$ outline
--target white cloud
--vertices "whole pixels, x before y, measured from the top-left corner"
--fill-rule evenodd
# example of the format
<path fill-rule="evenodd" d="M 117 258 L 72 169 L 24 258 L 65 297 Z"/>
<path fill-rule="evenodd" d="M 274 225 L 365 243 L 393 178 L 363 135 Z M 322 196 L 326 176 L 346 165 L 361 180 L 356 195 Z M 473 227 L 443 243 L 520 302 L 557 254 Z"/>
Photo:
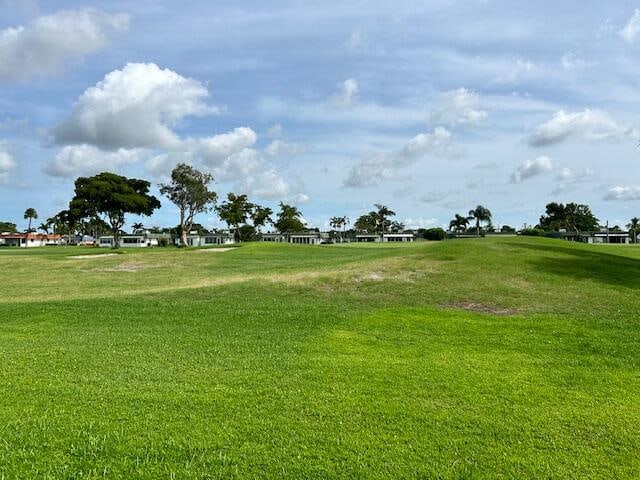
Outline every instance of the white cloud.
<path fill-rule="evenodd" d="M 227 133 L 212 136 L 188 141 L 192 148 L 202 160 L 203 164 L 213 167 L 217 166 L 227 158 L 242 151 L 247 148 L 253 146 L 257 140 L 257 135 L 250 127 L 239 127 Z"/>
<path fill-rule="evenodd" d="M 56 127 L 53 131 L 55 142 L 65 144 L 90 144 L 105 149 L 158 147 L 173 148 L 179 145 L 180 139 L 171 129 L 186 116 L 214 113 L 217 109 L 207 106 L 203 100 L 209 95 L 206 87 L 198 81 L 184 77 L 168 69 L 161 69 L 155 64 L 128 63 L 122 70 L 115 70 L 108 74 L 97 85 L 86 90 L 78 100 L 69 119 Z"/>
<path fill-rule="evenodd" d="M 169 152 L 160 154 L 153 157 L 146 161 L 145 166 L 146 170 L 155 177 L 168 177 L 175 166 L 179 163 L 194 164 L 194 154 L 190 151 L 186 151 L 184 152 Z"/>
<path fill-rule="evenodd" d="M 78 175 L 91 175 L 106 171 L 114 171 L 123 165 L 137 162 L 144 156 L 145 151 L 141 149 L 126 149 L 122 148 L 115 151 L 102 151 L 94 146 L 84 144 L 82 145 L 73 145 L 64 147 L 45 168 L 45 172 L 52 176 L 69 178 Z"/>
<path fill-rule="evenodd" d="M 356 79 L 350 78 L 339 84 L 338 86 L 340 90 L 338 94 L 333 97 L 332 99 L 334 103 L 341 107 L 348 107 L 352 105 L 357 100 L 359 93 L 359 85 Z"/>
<path fill-rule="evenodd" d="M 540 147 L 560 143 L 571 137 L 576 137 L 590 141 L 619 141 L 634 136 L 637 132 L 633 129 L 620 126 L 607 113 L 596 110 L 586 109 L 581 112 L 567 112 L 561 110 L 554 114 L 550 120 L 538 126 L 528 138 L 528 143 L 534 147 Z"/>
<path fill-rule="evenodd" d="M 634 42 L 640 33 L 640 9 L 635 9 L 634 13 L 630 18 L 627 23 L 619 32 L 619 33 L 623 39 L 630 43 Z"/>
<path fill-rule="evenodd" d="M 603 200 L 612 201 L 629 201 L 640 200 L 640 186 L 617 186 L 609 189 L 605 195 Z"/>
<path fill-rule="evenodd" d="M 465 88 L 461 88 L 443 93 L 436 99 L 430 121 L 434 124 L 459 125 L 477 125 L 486 119 L 488 115 L 486 111 L 479 109 L 481 101 L 480 96 L 476 93 Z"/>
<path fill-rule="evenodd" d="M 553 167 L 552 160 L 546 156 L 541 156 L 534 159 L 527 159 L 524 163 L 517 167 L 516 171 L 511 175 L 511 183 L 519 183 L 523 181 L 550 171 Z"/>
<path fill-rule="evenodd" d="M 567 182 L 569 181 L 574 182 L 585 180 L 592 177 L 594 174 L 593 170 L 587 166 L 582 172 L 574 173 L 571 169 L 566 167 L 562 168 L 556 179 Z"/>
<path fill-rule="evenodd" d="M 436 218 L 407 218 L 403 221 L 405 228 L 410 229 L 429 228 L 440 225 L 440 221 Z"/>
<path fill-rule="evenodd" d="M 0 185 L 9 183 L 10 178 L 17 165 L 15 160 L 12 154 L 7 151 L 7 146 L 4 142 L 0 142 Z"/>
<path fill-rule="evenodd" d="M 381 181 L 397 179 L 399 170 L 407 167 L 427 155 L 453 158 L 461 155 L 463 151 L 454 143 L 452 133 L 444 127 L 436 127 L 433 133 L 424 133 L 416 135 L 400 150 L 393 152 L 375 154 L 353 166 L 344 182 L 344 187 L 361 188 L 373 187 L 379 185 Z"/>
<path fill-rule="evenodd" d="M 130 17 L 125 14 L 111 14 L 92 9 L 60 11 L 52 15 L 39 17 L 27 26 L 20 26 L 0 30 L 0 81 L 16 81 L 28 79 L 34 76 L 54 74 L 64 69 L 70 61 L 81 58 L 102 48 L 116 35 L 129 29 Z"/>
<path fill-rule="evenodd" d="M 295 204 L 303 204 L 307 203 L 311 200 L 309 196 L 303 193 L 298 193 L 289 198 L 288 200 Z"/>
<path fill-rule="evenodd" d="M 281 156 L 298 156 L 303 154 L 308 151 L 308 146 L 300 143 L 287 142 L 280 139 L 278 139 L 273 141 L 266 147 L 265 152 L 268 156 L 274 157 Z"/>

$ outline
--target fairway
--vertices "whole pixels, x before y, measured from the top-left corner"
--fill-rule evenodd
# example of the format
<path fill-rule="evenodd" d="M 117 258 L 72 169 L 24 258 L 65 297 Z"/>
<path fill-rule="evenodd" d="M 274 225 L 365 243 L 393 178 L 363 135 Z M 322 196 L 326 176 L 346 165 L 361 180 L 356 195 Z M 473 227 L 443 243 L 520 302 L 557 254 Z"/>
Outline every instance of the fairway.
<path fill-rule="evenodd" d="M 304 246 L 255 242 L 204 254 L 198 249 L 159 248 L 121 251 L 68 247 L 0 251 L 0 479 L 27 478 L 49 479 L 412 478 L 420 479 L 503 478 L 639 478 L 640 466 L 640 247 L 590 246 L 549 239 L 507 237 L 399 244 Z"/>

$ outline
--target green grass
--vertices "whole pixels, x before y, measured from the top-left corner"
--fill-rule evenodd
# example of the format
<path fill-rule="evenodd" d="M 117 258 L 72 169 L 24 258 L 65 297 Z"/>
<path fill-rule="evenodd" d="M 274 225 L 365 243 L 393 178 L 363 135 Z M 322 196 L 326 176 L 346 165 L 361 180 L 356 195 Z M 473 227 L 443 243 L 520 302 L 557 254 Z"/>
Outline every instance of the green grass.
<path fill-rule="evenodd" d="M 76 259 L 69 256 L 111 252 L 61 247 L 23 251 L 0 249 L 0 478 L 78 479 L 349 478 L 640 478 L 640 247 L 574 245 L 557 240 L 504 238 L 393 245 L 297 246 L 250 243 L 228 253 L 173 249 L 127 250 L 116 256 Z"/>

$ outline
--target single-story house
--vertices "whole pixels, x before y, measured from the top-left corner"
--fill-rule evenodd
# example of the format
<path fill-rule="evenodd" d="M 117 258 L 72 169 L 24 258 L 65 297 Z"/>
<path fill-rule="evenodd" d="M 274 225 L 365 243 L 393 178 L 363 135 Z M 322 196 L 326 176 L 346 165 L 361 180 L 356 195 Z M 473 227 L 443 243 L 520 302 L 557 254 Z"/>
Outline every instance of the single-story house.
<path fill-rule="evenodd" d="M 57 234 L 19 233 L 2 233 L 0 236 L 0 246 L 25 248 L 40 247 L 56 245 L 60 245 L 61 241 L 61 235 Z"/>
<path fill-rule="evenodd" d="M 365 243 L 380 242 L 381 238 L 379 234 L 357 234 L 355 238 L 357 243 Z"/>
<path fill-rule="evenodd" d="M 263 233 L 261 236 L 262 241 L 266 242 L 270 242 L 283 243 L 287 241 L 287 239 L 286 235 L 279 233 Z"/>
<path fill-rule="evenodd" d="M 125 234 L 120 236 L 120 247 L 125 248 L 142 248 L 151 246 L 151 242 L 147 238 L 146 234 L 139 234 L 129 235 Z M 104 247 L 113 248 L 115 244 L 114 237 L 112 236 L 100 236 L 98 242 L 98 247 Z"/>
<path fill-rule="evenodd" d="M 324 232 L 310 231 L 305 232 L 285 233 L 262 233 L 262 241 L 270 242 L 315 245 L 319 245 L 323 243 L 329 243 L 330 239 L 329 234 Z"/>
<path fill-rule="evenodd" d="M 611 232 L 602 231 L 598 232 L 560 232 L 560 238 L 570 241 L 574 241 L 591 244 L 631 244 L 632 239 L 628 232 Z"/>
<path fill-rule="evenodd" d="M 386 233 L 382 235 L 382 242 L 414 242 L 414 235 L 410 233 Z"/>
<path fill-rule="evenodd" d="M 382 234 L 356 234 L 356 242 L 360 242 L 364 243 L 371 242 L 414 242 L 414 234 L 410 233 L 384 233 Z"/>
<path fill-rule="evenodd" d="M 187 236 L 187 242 L 188 246 L 199 247 L 218 245 L 225 245 L 234 244 L 235 240 L 233 235 L 225 232 L 226 233 L 207 233 L 201 234 L 193 233 Z M 175 237 L 173 242 L 179 246 L 181 241 L 180 237 Z"/>

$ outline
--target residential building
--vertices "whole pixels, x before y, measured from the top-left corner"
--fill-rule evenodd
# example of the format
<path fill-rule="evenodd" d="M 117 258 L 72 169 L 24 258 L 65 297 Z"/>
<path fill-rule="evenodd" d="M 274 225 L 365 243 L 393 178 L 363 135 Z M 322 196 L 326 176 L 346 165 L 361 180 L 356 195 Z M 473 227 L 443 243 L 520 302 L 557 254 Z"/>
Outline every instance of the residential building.
<path fill-rule="evenodd" d="M 57 234 L 19 233 L 2 233 L 0 236 L 0 247 L 14 247 L 27 248 L 60 245 L 61 241 L 61 235 Z"/>

